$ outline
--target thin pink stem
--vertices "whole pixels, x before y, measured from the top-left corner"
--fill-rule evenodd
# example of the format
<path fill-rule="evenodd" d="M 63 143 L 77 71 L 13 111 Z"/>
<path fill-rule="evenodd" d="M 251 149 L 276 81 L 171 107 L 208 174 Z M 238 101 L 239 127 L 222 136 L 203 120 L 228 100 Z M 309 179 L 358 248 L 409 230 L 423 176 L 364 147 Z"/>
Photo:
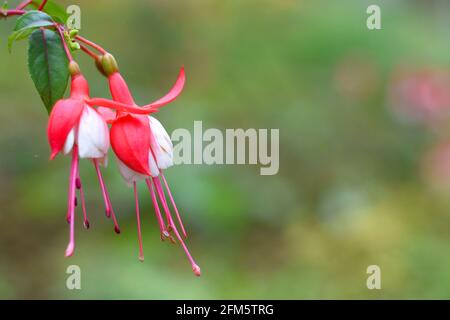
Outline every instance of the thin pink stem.
<path fill-rule="evenodd" d="M 72 160 L 70 173 L 69 184 L 68 207 L 68 214 L 70 217 L 70 239 L 65 254 L 67 258 L 73 255 L 75 247 L 75 219 L 74 215 L 75 211 L 75 197 L 76 181 L 78 169 L 78 148 L 76 143 L 73 148 L 72 155 Z"/>
<path fill-rule="evenodd" d="M 144 260 L 143 247 L 142 242 L 142 238 L 141 225 L 140 216 L 139 205 L 138 194 L 137 189 L 136 182 L 133 182 L 133 186 L 135 202 L 136 215 L 137 221 L 138 234 L 139 250 L 139 259 L 142 263 Z"/>
<path fill-rule="evenodd" d="M 113 208 L 111 202 L 110 197 L 105 184 L 103 178 L 97 159 L 93 159 L 93 161 L 97 175 L 100 185 L 105 205 L 105 212 L 107 217 L 109 218 L 112 216 L 115 228 L 115 232 L 120 235 L 120 230 Z"/>
<path fill-rule="evenodd" d="M 69 61 L 73 61 L 73 58 L 69 48 L 68 47 L 64 36 L 62 27 L 55 23 L 55 26 L 60 36 L 65 52 L 67 57 L 68 57 Z"/>
<path fill-rule="evenodd" d="M 0 9 L 0 15 L 1 13 L 4 17 L 15 16 L 22 15 L 26 13 L 26 11 L 24 10 L 17 9 L 7 10 L 5 11 Z"/>
<path fill-rule="evenodd" d="M 82 42 L 91 47 L 95 49 L 101 53 L 106 55 L 107 51 L 99 45 L 83 37 L 78 35 L 74 38 L 76 39 L 81 42 Z"/>
<path fill-rule="evenodd" d="M 80 175 L 78 170 L 76 182 L 76 186 L 79 191 L 82 205 L 83 216 L 84 222 L 84 226 L 87 230 L 88 229 L 90 228 L 90 224 L 87 217 L 87 212 L 86 208 L 84 191 L 82 185 Z"/>
<path fill-rule="evenodd" d="M 152 178 L 153 182 L 155 186 L 161 202 L 173 231 L 174 231 L 175 235 L 181 244 L 187 256 L 189 261 L 191 264 L 193 271 L 196 276 L 200 276 L 201 272 L 200 268 L 196 263 L 192 257 L 187 247 L 179 233 L 175 224 L 168 208 L 160 180 L 157 178 Z"/>
<path fill-rule="evenodd" d="M 163 174 L 162 169 L 160 173 L 160 174 L 162 178 L 173 207 L 175 211 L 177 218 L 178 221 L 182 231 L 183 236 L 186 238 L 187 238 L 187 236 L 182 220 L 177 207 L 175 203 L 174 199 L 172 195 L 166 179 L 164 175 Z"/>
<path fill-rule="evenodd" d="M 99 59 L 98 58 L 98 55 L 85 46 L 86 45 L 80 44 L 80 46 L 81 50 L 87 54 L 92 58 L 95 60 Z"/>
<path fill-rule="evenodd" d="M 155 210 L 155 214 L 158 222 L 161 234 L 161 239 L 163 240 L 166 238 L 170 238 L 170 235 L 167 230 L 164 223 L 157 199 L 155 193 L 154 188 L 152 184 L 150 179 L 146 179 L 145 181 L 147 185 L 151 195 L 153 205 Z"/>
<path fill-rule="evenodd" d="M 34 1 L 32 0 L 27 0 L 25 1 L 24 1 L 16 7 L 17 10 L 21 10 L 28 6 L 29 5 Z"/>
<path fill-rule="evenodd" d="M 41 4 L 38 9 L 40 11 L 42 11 L 47 3 L 49 1 L 47 0 L 43 0 Z"/>

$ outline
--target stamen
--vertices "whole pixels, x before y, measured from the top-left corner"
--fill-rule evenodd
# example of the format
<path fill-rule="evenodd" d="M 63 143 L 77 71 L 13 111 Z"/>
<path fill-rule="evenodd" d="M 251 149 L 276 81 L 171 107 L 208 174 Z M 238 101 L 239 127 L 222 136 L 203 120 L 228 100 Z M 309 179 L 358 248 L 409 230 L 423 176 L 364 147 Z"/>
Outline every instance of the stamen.
<path fill-rule="evenodd" d="M 78 190 L 81 189 L 82 185 L 81 187 L 81 181 L 79 175 L 76 180 L 76 187 Z"/>
<path fill-rule="evenodd" d="M 139 259 L 142 263 L 144 260 L 143 247 L 142 242 L 142 238 L 141 227 L 140 216 L 139 205 L 137 189 L 136 182 L 133 182 L 134 195 L 135 199 L 136 214 L 138 231 L 139 252 Z"/>
<path fill-rule="evenodd" d="M 103 179 L 102 174 L 99 167 L 98 163 L 96 159 L 93 159 L 93 161 L 97 175 L 100 185 L 104 202 L 105 206 L 105 212 L 107 217 L 110 218 L 111 214 L 111 208 L 108 199 L 108 197 L 105 185 Z"/>
<path fill-rule="evenodd" d="M 87 218 L 87 214 L 85 200 L 84 192 L 82 187 L 81 180 L 79 173 L 78 171 L 76 182 L 77 189 L 79 190 L 81 201 L 83 214 L 84 224 L 85 229 L 89 229 L 91 227 Z"/>
<path fill-rule="evenodd" d="M 65 254 L 67 258 L 73 255 L 75 247 L 75 221 L 74 217 L 75 209 L 75 196 L 76 180 L 78 169 L 78 148 L 76 143 L 73 148 L 72 155 L 72 160 L 70 173 L 69 184 L 68 207 L 68 215 L 70 218 L 70 239 Z"/>
<path fill-rule="evenodd" d="M 111 201 L 105 184 L 103 178 L 98 162 L 95 158 L 93 161 L 98 178 L 102 192 L 103 200 L 104 198 L 106 216 L 109 218 L 112 216 L 114 224 L 114 229 L 117 234 L 120 234 L 120 228 L 117 221 L 114 211 L 112 207 Z"/>
<path fill-rule="evenodd" d="M 174 199 L 172 195 L 166 179 L 161 169 L 160 174 L 161 176 L 165 185 L 166 189 L 177 217 L 177 219 L 181 228 L 184 238 L 187 238 L 187 236 L 182 220 L 177 207 L 175 203 Z"/>
<path fill-rule="evenodd" d="M 165 241 L 163 240 L 166 238 L 170 238 L 170 235 L 166 228 L 164 224 L 164 221 L 162 217 L 158 202 L 157 201 L 154 189 L 152 184 L 151 183 L 150 179 L 145 180 L 151 195 L 153 205 L 155 210 L 155 214 L 158 222 L 161 234 L 161 240 Z"/>
<path fill-rule="evenodd" d="M 178 239 L 182 246 L 187 256 L 189 261 L 191 264 L 193 271 L 196 276 L 200 276 L 201 272 L 200 267 L 196 264 L 189 251 L 187 247 L 179 233 L 175 225 L 166 201 L 165 196 L 163 192 L 161 183 L 159 179 L 157 178 L 152 178 L 154 184 L 156 188 L 157 192 L 166 214 L 169 221 L 171 227 L 174 232 L 177 239 Z"/>

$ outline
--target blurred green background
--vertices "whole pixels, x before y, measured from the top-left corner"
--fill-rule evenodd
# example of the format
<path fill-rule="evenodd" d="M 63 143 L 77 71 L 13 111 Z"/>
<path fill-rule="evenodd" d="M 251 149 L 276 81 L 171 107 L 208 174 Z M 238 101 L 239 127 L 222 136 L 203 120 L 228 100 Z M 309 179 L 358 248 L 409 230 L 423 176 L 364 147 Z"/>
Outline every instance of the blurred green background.
<path fill-rule="evenodd" d="M 12 54 L 8 54 L 6 40 L 14 19 L 0 22 L 0 214 L 0 298 L 188 299 L 433 298 L 450 298 L 450 96 L 450 5 L 449 1 L 309 0 L 187 0 L 59 1 L 62 5 L 79 4 L 82 10 L 82 35 L 99 43 L 114 54 L 139 103 L 145 104 L 164 94 L 172 84 L 181 65 L 187 68 L 187 85 L 181 98 L 157 115 L 169 132 L 181 127 L 193 131 L 193 121 L 202 119 L 204 128 L 280 128 L 280 170 L 277 176 L 259 176 L 259 166 L 176 166 L 166 172 L 190 235 L 188 246 L 204 272 L 201 278 L 195 278 L 181 248 L 161 241 L 147 190 L 140 185 L 146 262 L 139 263 L 132 189 L 128 188 L 119 176 L 113 154 L 105 176 L 122 229 L 121 236 L 114 235 L 112 223 L 106 219 L 94 169 L 86 160 L 81 167 L 92 229 L 84 231 L 79 217 L 76 229 L 77 248 L 74 258 L 64 259 L 69 230 L 65 219 L 69 158 L 61 157 L 50 163 L 46 135 L 47 114 L 27 73 L 25 41 L 16 45 Z M 90 82 L 92 95 L 109 97 L 105 79 L 98 75 L 89 58 L 77 53 L 82 69 Z M 66 289 L 66 268 L 73 263 L 82 267 L 82 291 Z M 379 4 L 382 11 L 382 30 L 368 31 L 366 10 L 369 4 Z M 382 290 L 367 290 L 367 266 L 380 265 Z"/>

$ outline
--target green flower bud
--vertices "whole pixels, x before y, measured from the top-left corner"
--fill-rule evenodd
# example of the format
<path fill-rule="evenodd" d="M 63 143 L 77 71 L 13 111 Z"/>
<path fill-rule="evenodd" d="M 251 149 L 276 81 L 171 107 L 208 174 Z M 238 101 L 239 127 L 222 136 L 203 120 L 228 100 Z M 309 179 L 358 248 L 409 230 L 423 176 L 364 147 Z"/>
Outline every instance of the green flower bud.
<path fill-rule="evenodd" d="M 78 29 L 72 29 L 69 33 L 69 37 L 72 39 L 76 37 L 78 35 L 79 31 Z"/>
<path fill-rule="evenodd" d="M 103 68 L 102 61 L 103 56 L 99 55 L 95 60 L 95 63 L 96 67 L 101 74 L 106 77 L 108 77 L 108 75 L 106 73 Z"/>
<path fill-rule="evenodd" d="M 107 75 L 105 76 L 109 76 L 119 71 L 118 65 L 113 55 L 107 53 L 103 55 L 102 60 L 102 66 L 103 72 Z"/>
<path fill-rule="evenodd" d="M 72 51 L 80 50 L 81 48 L 79 43 L 71 41 L 70 43 L 70 47 Z"/>
<path fill-rule="evenodd" d="M 77 62 L 73 61 L 72 60 L 69 64 L 68 69 L 69 67 L 69 73 L 73 76 L 81 74 L 81 71 L 79 66 Z"/>

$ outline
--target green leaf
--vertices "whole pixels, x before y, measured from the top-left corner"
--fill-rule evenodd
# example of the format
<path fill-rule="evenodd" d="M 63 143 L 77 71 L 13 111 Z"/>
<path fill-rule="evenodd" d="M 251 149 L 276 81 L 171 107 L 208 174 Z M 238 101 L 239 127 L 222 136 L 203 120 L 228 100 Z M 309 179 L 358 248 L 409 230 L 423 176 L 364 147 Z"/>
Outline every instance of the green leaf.
<path fill-rule="evenodd" d="M 13 33 L 9 36 L 8 41 L 8 48 L 11 52 L 13 41 L 24 39 L 28 37 L 32 32 L 38 28 L 43 27 L 48 27 L 53 25 L 54 23 L 53 19 L 48 15 L 40 11 L 33 10 L 28 12 L 20 17 L 16 22 Z"/>
<path fill-rule="evenodd" d="M 43 10 L 45 12 L 49 15 L 56 21 L 65 25 L 69 17 L 69 15 L 64 8 L 59 5 L 52 0 L 49 0 L 45 6 Z M 40 5 L 42 1 L 43 0 L 35 0 L 30 4 L 32 5 L 37 9 Z"/>
<path fill-rule="evenodd" d="M 50 113 L 54 105 L 59 99 L 63 98 L 69 79 L 68 60 L 60 37 L 58 33 L 52 30 L 43 29 L 33 31 L 29 39 L 28 61 L 29 71 L 36 88 L 48 112 Z"/>

